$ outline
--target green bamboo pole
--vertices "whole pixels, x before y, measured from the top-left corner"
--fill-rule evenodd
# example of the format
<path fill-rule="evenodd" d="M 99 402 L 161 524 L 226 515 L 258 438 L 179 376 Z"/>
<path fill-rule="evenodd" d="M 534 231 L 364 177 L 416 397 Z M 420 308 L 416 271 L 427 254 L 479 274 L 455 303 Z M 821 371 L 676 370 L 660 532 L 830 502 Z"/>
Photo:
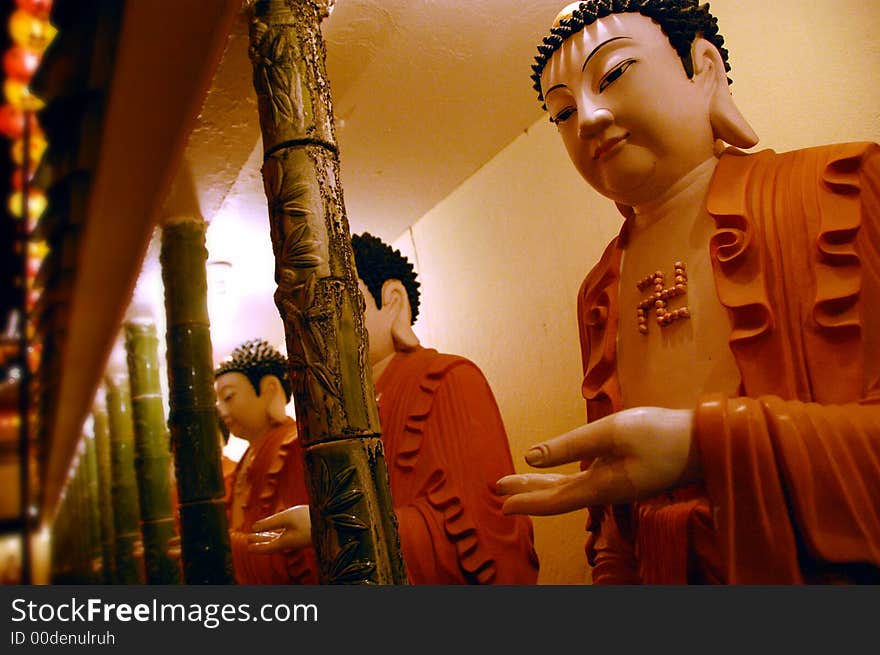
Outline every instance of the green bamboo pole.
<path fill-rule="evenodd" d="M 103 580 L 103 557 L 101 531 L 98 474 L 96 446 L 94 436 L 84 435 L 85 443 L 84 458 L 86 490 L 87 511 L 89 539 L 89 554 L 91 574 L 90 579 L 91 584 L 100 584 Z"/>
<path fill-rule="evenodd" d="M 65 568 L 66 564 L 63 556 L 66 551 L 64 547 L 65 534 L 64 525 L 64 521 L 66 502 L 66 491 L 63 490 L 54 516 L 52 521 L 51 534 L 51 578 L 53 584 L 63 584 Z"/>
<path fill-rule="evenodd" d="M 72 481 L 72 497 L 73 503 L 71 516 L 78 516 L 79 530 L 71 530 L 72 544 L 72 550 L 74 554 L 74 561 L 72 582 L 76 584 L 83 584 L 88 581 L 89 567 L 89 550 L 87 520 L 83 520 L 87 513 L 85 494 L 83 458 L 78 456 Z"/>
<path fill-rule="evenodd" d="M 68 508 L 68 517 L 67 542 L 70 554 L 70 558 L 68 580 L 69 584 L 79 584 L 79 578 L 82 567 L 82 556 L 81 531 L 72 529 L 72 517 L 79 515 L 79 487 L 78 482 L 77 469 L 74 467 L 71 473 L 70 484 L 70 500 Z"/>
<path fill-rule="evenodd" d="M 116 573 L 116 560 L 115 553 L 116 545 L 114 516 L 112 494 L 112 475 L 108 418 L 107 413 L 102 400 L 101 404 L 96 404 L 93 411 L 93 418 L 95 445 L 98 474 L 98 495 L 102 550 L 103 572 L 102 583 L 107 584 L 116 584 L 118 580 Z"/>
<path fill-rule="evenodd" d="M 73 494 L 72 493 L 72 476 L 66 481 L 63 503 L 59 509 L 57 520 L 58 525 L 56 554 L 58 559 L 58 576 L 61 584 L 68 584 L 72 582 L 73 578 L 75 555 L 75 550 L 70 529 L 70 520 Z"/>
<path fill-rule="evenodd" d="M 320 24 L 328 12 L 328 0 L 257 0 L 252 6 L 250 48 L 264 149 L 263 179 L 269 207 L 270 229 L 276 263 L 276 304 L 284 322 L 299 431 L 304 448 L 314 538 L 323 583 L 350 583 L 406 584 L 407 576 L 401 553 L 385 463 L 363 319 L 363 301 L 358 288 L 342 194 L 332 108 Z"/>
<path fill-rule="evenodd" d="M 80 548 L 79 571 L 78 582 L 82 584 L 92 583 L 94 574 L 93 567 L 92 552 L 93 548 L 90 509 L 90 501 L 88 483 L 88 465 L 82 441 L 80 445 L 77 473 L 78 497 L 78 506 L 77 515 L 79 519 L 79 529 L 77 533 L 79 540 Z M 97 542 L 93 545 L 97 548 Z"/>
<path fill-rule="evenodd" d="M 124 326 L 135 440 L 135 463 L 140 503 L 141 528 L 143 533 L 146 580 L 147 584 L 180 584 L 180 561 L 169 554 L 169 541 L 177 535 L 171 499 L 169 438 L 166 426 L 159 377 L 156 328 L 152 323 L 128 321 Z"/>
<path fill-rule="evenodd" d="M 217 432 L 212 351 L 207 305 L 205 223 L 197 219 L 179 219 L 167 223 L 162 230 L 161 260 L 167 321 L 167 365 L 169 378 L 171 443 L 174 456 L 178 496 L 184 580 L 188 584 L 234 584 L 221 461 L 221 448 Z"/>
<path fill-rule="evenodd" d="M 110 432 L 113 510 L 115 531 L 117 580 L 119 584 L 141 584 L 145 582 L 143 568 L 136 552 L 141 541 L 139 505 L 134 465 L 134 437 L 130 406 L 130 396 L 127 379 L 122 375 L 115 379 L 108 376 L 105 383 Z"/>

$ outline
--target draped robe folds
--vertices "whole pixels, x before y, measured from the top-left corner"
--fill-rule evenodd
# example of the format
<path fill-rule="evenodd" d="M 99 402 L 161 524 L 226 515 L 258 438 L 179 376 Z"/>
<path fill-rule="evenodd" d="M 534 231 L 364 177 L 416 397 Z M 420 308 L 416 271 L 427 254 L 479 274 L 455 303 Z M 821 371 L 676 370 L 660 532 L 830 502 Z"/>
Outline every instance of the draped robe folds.
<path fill-rule="evenodd" d="M 250 585 L 273 584 L 318 584 L 318 569 L 315 551 L 311 545 L 297 551 L 286 551 L 269 554 L 250 553 L 247 549 L 247 537 L 253 523 L 274 513 L 295 505 L 308 504 L 303 465 L 303 456 L 297 437 L 296 424 L 292 419 L 274 427 L 254 445 L 250 446 L 227 481 L 227 512 L 230 522 L 230 539 L 236 583 Z M 247 477 L 248 484 L 244 485 L 241 497 L 236 497 L 235 482 L 240 473 Z M 233 526 L 233 504 L 238 504 L 242 509 L 240 522 Z M 242 467 L 252 457 L 251 467 L 242 472 Z"/>
<path fill-rule="evenodd" d="M 506 433 L 493 394 L 481 371 L 469 360 L 420 347 L 412 351 L 397 353 L 376 382 L 382 436 L 403 555 L 412 584 L 535 584 L 539 565 L 533 546 L 532 524 L 528 517 L 502 515 L 502 499 L 493 493 L 494 481 L 514 471 Z"/>
<path fill-rule="evenodd" d="M 731 148 L 720 156 L 705 204 L 717 227 L 709 244 L 718 298 L 731 317 L 730 347 L 742 377 L 737 397 L 707 393 L 696 403 L 694 428 L 705 481 L 635 504 L 589 508 L 587 551 L 595 583 L 689 583 L 776 584 L 880 581 L 880 233 L 880 146 L 852 142 L 778 154 L 769 150 L 747 155 Z M 627 232 L 626 224 L 580 287 L 578 309 L 584 376 L 582 388 L 590 422 L 623 409 L 616 367 L 619 270 Z"/>

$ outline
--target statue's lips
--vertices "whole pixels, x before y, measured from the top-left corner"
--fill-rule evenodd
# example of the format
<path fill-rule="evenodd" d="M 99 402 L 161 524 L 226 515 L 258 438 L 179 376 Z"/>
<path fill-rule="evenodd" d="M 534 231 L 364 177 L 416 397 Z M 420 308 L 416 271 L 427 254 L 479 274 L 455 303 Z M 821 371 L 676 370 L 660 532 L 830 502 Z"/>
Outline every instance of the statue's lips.
<path fill-rule="evenodd" d="M 593 160 L 598 160 L 618 150 L 620 145 L 624 143 L 629 135 L 628 133 L 623 135 L 606 140 L 598 146 L 593 155 Z"/>

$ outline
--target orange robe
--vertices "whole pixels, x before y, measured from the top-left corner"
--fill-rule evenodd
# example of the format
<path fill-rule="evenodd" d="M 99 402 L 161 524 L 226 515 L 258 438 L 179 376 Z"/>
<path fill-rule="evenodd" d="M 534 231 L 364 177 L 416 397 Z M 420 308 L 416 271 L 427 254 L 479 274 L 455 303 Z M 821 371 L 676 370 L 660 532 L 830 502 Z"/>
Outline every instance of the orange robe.
<path fill-rule="evenodd" d="M 291 419 L 271 429 L 257 444 L 249 447 L 228 479 L 227 488 L 227 513 L 230 523 L 230 537 L 235 578 L 237 583 L 247 585 L 270 584 L 318 584 L 318 568 L 314 549 L 310 546 L 299 551 L 268 554 L 254 554 L 247 551 L 247 534 L 254 522 L 291 506 L 309 503 L 305 483 L 302 454 L 298 441 L 295 421 Z M 245 473 L 250 486 L 245 497 L 236 496 L 235 481 L 246 461 L 251 458 L 253 462 Z M 238 525 L 233 525 L 233 503 L 242 506 L 242 519 Z"/>
<path fill-rule="evenodd" d="M 709 244 L 718 296 L 732 318 L 729 345 L 742 375 L 739 397 L 706 394 L 695 409 L 695 430 L 705 482 L 631 505 L 590 508 L 587 551 L 595 583 L 687 583 L 776 584 L 842 582 L 880 582 L 880 206 L 880 146 L 856 142 L 777 154 L 770 150 L 747 155 L 731 149 L 720 158 L 705 205 L 718 226 Z M 580 288 L 578 306 L 584 373 L 583 390 L 590 422 L 622 408 L 616 361 L 619 269 L 626 225 Z"/>
<path fill-rule="evenodd" d="M 539 566 L 534 549 L 531 520 L 524 516 L 504 516 L 501 511 L 502 500 L 491 491 L 496 479 L 514 472 L 507 436 L 492 391 L 478 367 L 464 358 L 439 353 L 432 349 L 419 348 L 410 352 L 396 354 L 376 383 L 383 442 L 403 554 L 412 584 L 535 584 Z"/>

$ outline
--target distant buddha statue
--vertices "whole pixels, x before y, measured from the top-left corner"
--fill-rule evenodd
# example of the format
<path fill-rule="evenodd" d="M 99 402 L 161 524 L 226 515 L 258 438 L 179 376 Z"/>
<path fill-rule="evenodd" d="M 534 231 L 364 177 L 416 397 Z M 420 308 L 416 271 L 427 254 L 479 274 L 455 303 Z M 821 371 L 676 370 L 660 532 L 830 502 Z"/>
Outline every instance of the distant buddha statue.
<path fill-rule="evenodd" d="M 314 584 L 318 581 L 315 555 L 312 547 L 291 551 L 281 551 L 268 557 L 248 552 L 248 536 L 255 522 L 290 506 L 307 502 L 302 456 L 297 438 L 296 423 L 284 413 L 291 394 L 285 357 L 263 340 L 253 340 L 240 345 L 215 371 L 215 385 L 219 414 L 228 431 L 248 442 L 249 446 L 228 479 L 227 503 L 235 579 L 238 584 Z"/>
<path fill-rule="evenodd" d="M 419 311 L 419 286 L 411 263 L 396 250 L 366 232 L 351 239 L 364 302 L 370 359 L 377 396 L 382 435 L 402 550 L 412 584 L 535 584 L 539 564 L 533 546 L 532 524 L 527 517 L 502 515 L 501 501 L 491 490 L 498 477 L 514 471 L 506 433 L 493 393 L 479 368 L 469 360 L 422 347 L 411 326 Z M 284 529 L 282 537 L 253 535 L 254 550 L 263 552 L 310 543 L 308 507 L 298 507 L 255 525 L 255 530 Z"/>
<path fill-rule="evenodd" d="M 587 551 L 596 583 L 795 583 L 880 581 L 880 311 L 880 147 L 871 143 L 838 144 L 778 154 L 768 149 L 748 155 L 734 147 L 752 147 L 758 139 L 736 107 L 727 86 L 729 66 L 715 18 L 695 0 L 591 0 L 566 6 L 539 48 L 532 81 L 576 168 L 593 188 L 616 203 L 626 221 L 580 288 L 578 307 L 588 425 L 535 446 L 525 457 L 531 465 L 544 467 L 581 460 L 582 471 L 573 475 L 531 474 L 508 476 L 498 482 L 507 513 L 551 514 L 589 507 Z"/>

